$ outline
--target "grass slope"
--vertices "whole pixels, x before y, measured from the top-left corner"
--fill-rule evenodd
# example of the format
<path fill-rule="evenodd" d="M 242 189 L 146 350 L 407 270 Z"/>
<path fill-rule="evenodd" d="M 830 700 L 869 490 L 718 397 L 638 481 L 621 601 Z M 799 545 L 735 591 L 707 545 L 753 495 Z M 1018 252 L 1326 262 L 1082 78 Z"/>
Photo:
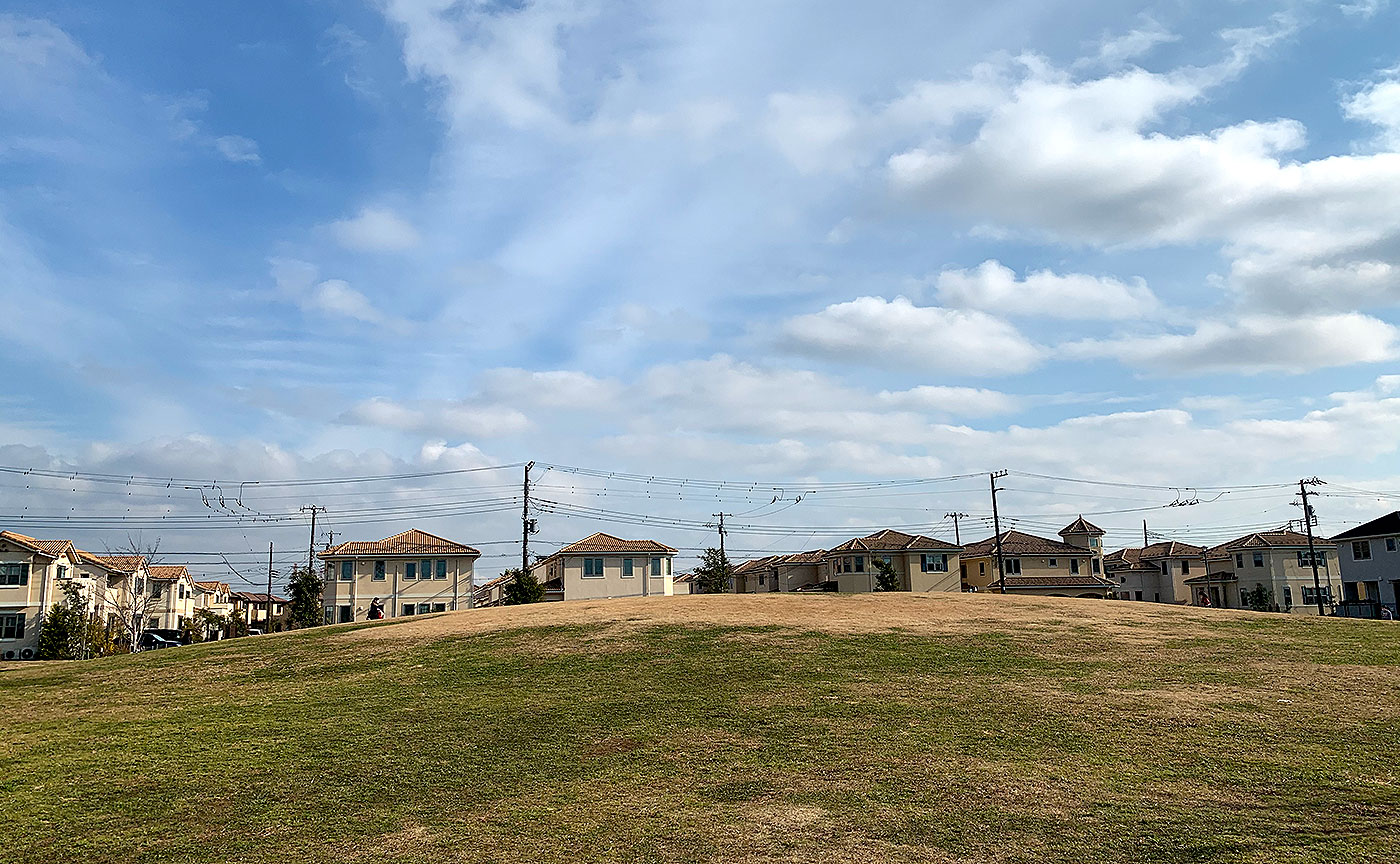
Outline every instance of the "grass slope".
<path fill-rule="evenodd" d="M 0 817 L 2 862 L 572 862 L 577 861 L 1392 862 L 1400 849 L 1400 642 L 1400 624 L 1314 620 L 1130 604 L 988 596 L 790 596 L 659 598 L 469 612 L 372 627 L 339 627 L 76 664 L 33 664 L 0 668 Z"/>

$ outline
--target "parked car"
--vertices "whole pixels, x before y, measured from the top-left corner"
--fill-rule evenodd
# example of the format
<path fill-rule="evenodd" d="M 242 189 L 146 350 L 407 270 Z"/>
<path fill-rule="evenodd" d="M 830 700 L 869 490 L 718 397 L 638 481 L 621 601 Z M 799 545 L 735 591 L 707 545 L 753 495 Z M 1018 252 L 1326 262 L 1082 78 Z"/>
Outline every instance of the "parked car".
<path fill-rule="evenodd" d="M 163 637 L 157 631 L 149 630 L 142 633 L 135 650 L 139 651 L 155 650 L 180 646 L 181 642 Z"/>
<path fill-rule="evenodd" d="M 247 629 L 247 635 L 252 636 L 262 635 L 265 633 L 261 628 L 251 627 Z"/>

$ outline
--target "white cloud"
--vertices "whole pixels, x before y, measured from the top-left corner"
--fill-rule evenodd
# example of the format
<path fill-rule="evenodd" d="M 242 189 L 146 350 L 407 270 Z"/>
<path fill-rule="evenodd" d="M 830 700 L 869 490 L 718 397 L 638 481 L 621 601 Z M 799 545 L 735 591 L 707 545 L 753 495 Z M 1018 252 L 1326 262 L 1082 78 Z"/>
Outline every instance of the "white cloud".
<path fill-rule="evenodd" d="M 898 408 L 928 412 L 938 415 L 965 417 L 982 417 L 1015 413 L 1021 410 L 1023 400 L 1002 392 L 981 388 L 933 385 L 920 385 L 905 391 L 884 391 L 878 394 L 879 402 Z"/>
<path fill-rule="evenodd" d="M 831 305 L 820 312 L 791 318 L 782 328 L 781 343 L 790 350 L 843 362 L 981 375 L 1011 374 L 1027 371 L 1039 363 L 1043 351 L 1006 321 L 981 312 L 915 305 L 902 296 L 891 300 L 877 297 L 862 297 L 852 301 Z"/>
<path fill-rule="evenodd" d="M 945 270 L 936 278 L 939 301 L 949 307 L 981 309 L 1012 317 L 1022 316 L 1073 319 L 1129 319 L 1147 317 L 1160 308 L 1157 299 L 1140 278 L 1126 283 L 1115 278 L 1076 274 L 1059 275 L 1047 270 L 1029 272 L 1024 279 L 1018 280 L 1014 271 L 995 260 L 989 260 L 973 270 Z"/>
<path fill-rule="evenodd" d="M 332 223 L 330 227 L 334 237 L 345 248 L 357 251 L 384 252 L 400 252 L 412 249 L 420 245 L 421 239 L 415 228 L 393 210 L 381 207 L 365 207 L 354 217 Z"/>
<path fill-rule="evenodd" d="M 1382 147 L 1394 151 L 1400 150 L 1400 78 L 1396 77 L 1395 69 L 1390 74 L 1379 80 L 1372 82 L 1343 101 L 1343 109 L 1347 117 L 1373 125 L 1380 130 L 1377 143 Z"/>
<path fill-rule="evenodd" d="M 404 322 L 386 315 L 373 304 L 366 295 L 339 279 L 319 280 L 319 269 L 308 262 L 286 258 L 270 259 L 271 273 L 279 291 L 306 311 L 327 313 L 337 316 L 401 330 L 406 326 Z"/>
<path fill-rule="evenodd" d="M 261 164 L 261 157 L 257 142 L 246 137 L 235 135 L 227 135 L 214 138 L 214 147 L 221 157 L 230 162 L 249 164 Z"/>
<path fill-rule="evenodd" d="M 766 132 L 776 149 L 803 173 L 854 168 L 863 151 L 855 139 L 863 127 L 863 120 L 845 98 L 825 94 L 779 93 L 770 96 Z"/>
<path fill-rule="evenodd" d="M 1251 316 L 1232 321 L 1205 321 L 1191 333 L 1130 336 L 1104 340 L 1086 340 L 1059 347 L 1062 352 L 1077 358 L 1110 357 L 1157 375 L 1211 372 L 1259 373 L 1264 372 L 1302 373 L 1322 368 L 1389 361 L 1400 357 L 1400 329 L 1378 319 L 1355 313 L 1293 318 L 1278 316 Z"/>
<path fill-rule="evenodd" d="M 1345 15 L 1369 19 L 1384 9 L 1389 5 L 1389 0 L 1355 0 L 1355 2 L 1340 3 L 1339 8 Z"/>
<path fill-rule="evenodd" d="M 521 411 L 501 405 L 477 405 L 464 401 L 449 402 L 434 400 L 406 402 L 377 397 L 360 402 L 337 418 L 342 423 L 384 428 L 416 433 L 462 437 L 473 439 L 500 437 L 519 433 L 529 427 L 529 420 Z"/>

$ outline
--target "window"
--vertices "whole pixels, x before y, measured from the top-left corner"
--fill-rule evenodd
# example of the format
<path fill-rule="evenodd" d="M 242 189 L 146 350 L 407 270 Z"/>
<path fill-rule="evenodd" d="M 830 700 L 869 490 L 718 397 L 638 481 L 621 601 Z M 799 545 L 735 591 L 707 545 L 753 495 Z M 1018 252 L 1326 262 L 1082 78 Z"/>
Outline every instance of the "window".
<path fill-rule="evenodd" d="M 1022 571 L 1020 558 L 1004 559 L 1004 570 L 1007 575 L 1020 575 Z"/>
<path fill-rule="evenodd" d="M 1046 563 L 1049 568 L 1053 568 L 1057 567 L 1057 559 L 1053 558 L 1049 558 Z"/>
<path fill-rule="evenodd" d="M 385 581 L 386 577 L 386 571 L 385 562 L 381 560 L 374 562 L 372 581 Z"/>
<path fill-rule="evenodd" d="M 25 623 L 25 613 L 0 613 L 0 640 L 23 639 Z"/>
<path fill-rule="evenodd" d="M 583 561 L 583 577 L 588 578 L 600 578 L 604 576 L 603 563 L 604 559 L 600 558 L 585 558 Z"/>
<path fill-rule="evenodd" d="M 986 573 L 986 562 L 979 562 L 979 576 L 984 576 Z"/>
<path fill-rule="evenodd" d="M 348 623 L 354 621 L 354 610 L 352 605 L 340 605 L 338 611 L 338 617 L 339 623 Z"/>
<path fill-rule="evenodd" d="M 69 578 L 67 566 L 62 565 L 57 566 L 56 578 L 60 580 L 64 580 Z"/>
<path fill-rule="evenodd" d="M 662 557 L 653 557 L 651 560 L 651 575 L 655 577 L 660 577 L 662 574 Z"/>
<path fill-rule="evenodd" d="M 1397 547 L 1396 538 L 1386 538 L 1386 552 L 1395 552 Z"/>
<path fill-rule="evenodd" d="M 447 611 L 447 603 L 432 603 L 432 610 L 434 613 L 443 612 Z"/>
<path fill-rule="evenodd" d="M 1096 557 L 1091 560 L 1091 572 L 1095 574 L 1100 574 L 1101 565 L 1100 560 Z"/>
<path fill-rule="evenodd" d="M 323 623 L 327 625 L 335 623 L 335 607 L 331 606 L 324 607 Z"/>
<path fill-rule="evenodd" d="M 431 604 L 427 603 L 419 603 L 418 606 L 418 614 L 430 614 L 431 610 Z"/>
<path fill-rule="evenodd" d="M 1320 596 L 1323 603 L 1330 605 L 1332 602 L 1330 586 L 1324 586 L 1319 589 L 1312 586 L 1303 586 L 1302 591 L 1304 605 L 1317 605 Z"/>
<path fill-rule="evenodd" d="M 1139 601 L 1143 600 L 1143 591 L 1134 591 L 1134 599 Z"/>
<path fill-rule="evenodd" d="M 353 581 L 354 577 L 354 562 L 350 560 L 341 561 L 340 581 Z"/>
<path fill-rule="evenodd" d="M 1291 593 L 1291 587 L 1286 584 L 1283 588 L 1284 605 L 1286 609 L 1290 609 L 1293 605 Z"/>
<path fill-rule="evenodd" d="M 444 559 L 440 559 L 436 561 L 436 568 L 434 578 L 437 580 L 446 580 L 448 576 L 447 569 L 447 561 Z"/>
<path fill-rule="evenodd" d="M 1253 552 L 1253 567 L 1260 568 L 1264 566 L 1264 556 L 1262 552 Z"/>
<path fill-rule="evenodd" d="M 1189 575 L 1191 571 L 1190 568 L 1190 564 L 1189 560 L 1182 560 L 1181 565 L 1181 573 L 1185 575 Z"/>
<path fill-rule="evenodd" d="M 428 578 L 432 571 L 432 561 L 427 559 L 419 561 L 418 571 L 422 578 Z"/>
<path fill-rule="evenodd" d="M 1243 553 L 1236 553 L 1235 558 L 1236 568 L 1244 568 Z"/>
<path fill-rule="evenodd" d="M 1164 575 L 1170 575 L 1170 566 L 1168 561 L 1163 561 L 1161 565 L 1161 573 Z"/>
<path fill-rule="evenodd" d="M 404 604 L 402 608 L 404 616 L 411 616 L 415 614 L 416 604 Z"/>
<path fill-rule="evenodd" d="M 1354 541 L 1352 544 L 1352 552 L 1353 560 L 1359 561 L 1364 560 L 1370 560 L 1372 556 L 1369 541 Z"/>
<path fill-rule="evenodd" d="M 625 578 L 634 578 L 634 560 L 631 558 L 624 558 L 622 561 L 622 576 Z"/>
<path fill-rule="evenodd" d="M 860 573 L 865 571 L 865 561 L 864 556 L 855 556 L 854 561 L 855 572 Z"/>
<path fill-rule="evenodd" d="M 1297 552 L 1297 560 L 1299 568 L 1310 568 L 1312 565 L 1312 560 L 1308 552 L 1302 551 Z M 1321 552 L 1316 552 L 1316 559 L 1319 566 L 1325 566 L 1325 553 Z"/>
<path fill-rule="evenodd" d="M 1090 548 L 1098 548 L 1100 545 L 1100 539 L 1096 537 L 1091 537 L 1089 540 L 1089 544 Z"/>
<path fill-rule="evenodd" d="M 948 554 L 925 554 L 921 556 L 921 572 L 948 572 Z"/>
<path fill-rule="evenodd" d="M 1070 573 L 1077 575 L 1080 571 L 1080 560 L 1076 558 L 1072 558 L 1070 561 Z"/>
<path fill-rule="evenodd" d="M 417 580 L 417 565 L 413 562 L 407 562 L 404 566 L 404 580 Z"/>
<path fill-rule="evenodd" d="M 664 559 L 665 575 L 672 575 L 672 561 L 669 557 Z"/>

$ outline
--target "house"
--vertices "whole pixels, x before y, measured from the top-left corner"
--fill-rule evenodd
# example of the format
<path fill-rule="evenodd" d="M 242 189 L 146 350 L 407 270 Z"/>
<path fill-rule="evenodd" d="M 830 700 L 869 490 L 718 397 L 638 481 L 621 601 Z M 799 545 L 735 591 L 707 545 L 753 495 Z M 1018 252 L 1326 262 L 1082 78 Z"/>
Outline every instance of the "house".
<path fill-rule="evenodd" d="M 963 590 L 1001 592 L 1000 575 L 997 568 L 998 540 L 1005 569 L 1004 593 L 1040 596 L 1107 598 L 1113 585 L 1100 572 L 1103 568 L 1101 542 L 1103 531 L 1080 518 L 1060 532 L 1066 540 L 1051 540 L 1015 530 L 1011 530 L 963 548 L 960 565 L 960 576 Z"/>
<path fill-rule="evenodd" d="M 736 566 L 729 588 L 732 593 L 790 592 L 823 581 L 825 549 L 805 552 L 776 555 L 745 561 Z M 678 593 L 689 593 L 690 577 L 677 577 L 674 584 Z"/>
<path fill-rule="evenodd" d="M 514 579 L 514 573 L 505 573 L 481 585 L 476 587 L 474 606 L 478 608 L 505 605 L 506 598 L 505 593 L 506 585 Z"/>
<path fill-rule="evenodd" d="M 93 595 L 93 579 L 79 572 L 80 556 L 73 544 L 66 540 L 42 540 L 12 531 L 0 531 L 0 659 L 31 659 L 34 655 L 38 639 L 40 619 L 47 609 L 63 599 L 62 584 L 79 584 L 90 602 Z"/>
<path fill-rule="evenodd" d="M 1186 580 L 1206 573 L 1205 547 L 1174 541 L 1165 541 L 1142 547 L 1120 549 L 1105 556 L 1103 563 L 1106 577 L 1113 585 L 1112 594 L 1116 599 L 1181 604 L 1190 603 L 1193 589 Z"/>
<path fill-rule="evenodd" d="M 229 594 L 233 617 L 242 622 L 245 627 L 261 629 L 265 633 L 285 629 L 289 601 L 285 598 L 265 593 L 245 592 L 234 591 Z M 272 617 L 270 625 L 268 619 L 269 611 Z"/>
<path fill-rule="evenodd" d="M 108 635 L 114 639 L 129 642 L 144 626 L 144 608 L 146 604 L 147 562 L 143 556 L 133 554 L 103 555 L 78 550 L 80 569 L 88 573 L 93 584 L 95 613 L 105 624 Z"/>
<path fill-rule="evenodd" d="M 317 555 L 325 564 L 323 603 L 326 624 L 368 620 L 373 601 L 379 601 L 385 618 L 457 610 L 472 605 L 474 566 L 481 553 L 475 548 L 416 529 L 408 530 L 378 541 L 351 541 L 329 547 Z"/>
<path fill-rule="evenodd" d="M 1274 530 L 1249 534 L 1205 550 L 1206 573 L 1183 580 L 1192 592 L 1191 605 L 1289 612 L 1295 614 L 1317 614 L 1319 593 L 1315 587 L 1307 536 L 1294 530 Z M 1333 559 L 1337 546 L 1326 538 L 1314 538 L 1323 607 L 1335 604 L 1334 583 L 1340 580 Z"/>
<path fill-rule="evenodd" d="M 172 629 L 176 630 L 183 629 L 187 623 L 194 623 L 198 591 L 193 576 L 185 565 L 149 565 L 147 569 L 149 596 L 144 615 L 146 628 Z"/>
<path fill-rule="evenodd" d="M 1363 617 L 1379 617 L 1383 606 L 1400 620 L 1400 610 L 1397 606 L 1397 582 L 1400 578 L 1400 512 L 1395 511 L 1336 535 L 1332 539 L 1336 544 L 1345 613 Z"/>
<path fill-rule="evenodd" d="M 962 548 L 954 544 L 923 535 L 914 535 L 892 530 L 884 530 L 847 541 L 824 553 L 824 578 L 837 582 L 838 591 L 845 593 L 862 593 L 877 590 L 874 560 L 881 559 L 891 564 L 898 580 L 897 590 L 919 593 L 960 590 L 960 556 Z"/>
<path fill-rule="evenodd" d="M 564 600 L 643 596 L 673 595 L 673 565 L 677 550 L 653 540 L 627 540 L 599 532 L 562 548 L 538 562 L 531 569 L 545 586 L 547 600 Z"/>
<path fill-rule="evenodd" d="M 233 599 L 229 584 L 218 580 L 195 581 L 196 595 L 196 609 L 223 618 L 233 618 Z M 229 635 L 224 628 L 204 622 L 202 637 L 206 640 L 219 639 Z"/>

